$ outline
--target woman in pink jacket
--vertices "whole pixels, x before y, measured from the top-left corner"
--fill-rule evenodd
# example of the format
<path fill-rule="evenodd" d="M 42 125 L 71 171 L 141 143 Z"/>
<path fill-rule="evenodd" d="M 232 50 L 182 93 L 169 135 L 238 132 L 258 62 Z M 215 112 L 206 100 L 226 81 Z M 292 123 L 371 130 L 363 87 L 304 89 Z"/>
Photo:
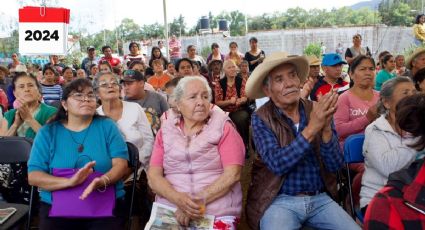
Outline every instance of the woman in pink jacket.
<path fill-rule="evenodd" d="M 168 117 L 164 121 L 156 137 L 148 174 L 149 185 L 157 195 L 156 202 L 177 208 L 175 216 L 180 224 L 187 226 L 191 220 L 198 219 L 206 214 L 215 216 L 214 229 L 227 225 L 231 229 L 235 229 L 241 212 L 242 200 L 242 193 L 240 183 L 240 177 L 245 155 L 243 142 L 237 131 L 226 114 L 218 110 L 210 110 L 211 90 L 205 78 L 193 77 L 186 77 L 180 80 L 173 93 L 179 113 Z"/>

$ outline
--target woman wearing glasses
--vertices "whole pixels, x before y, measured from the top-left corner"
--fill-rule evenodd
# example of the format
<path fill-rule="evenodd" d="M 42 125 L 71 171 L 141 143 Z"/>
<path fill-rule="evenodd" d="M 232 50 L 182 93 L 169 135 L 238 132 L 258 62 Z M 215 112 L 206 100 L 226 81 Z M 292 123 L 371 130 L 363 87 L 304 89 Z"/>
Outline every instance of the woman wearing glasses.
<path fill-rule="evenodd" d="M 118 127 L 123 135 L 125 140 L 134 144 L 139 149 L 139 159 L 141 166 L 139 169 L 137 181 L 146 181 L 146 175 L 153 146 L 154 139 L 150 124 L 143 108 L 138 103 L 123 101 L 120 98 L 120 87 L 118 79 L 113 73 L 108 72 L 106 73 L 99 73 L 96 77 L 93 82 L 96 92 L 101 102 L 101 106 L 97 108 L 97 113 L 101 115 L 105 115 L 117 122 Z M 136 202 L 139 204 L 138 207 L 142 207 L 141 211 L 149 210 L 144 203 L 147 199 L 147 183 L 142 183 L 137 188 Z M 129 177 L 125 182 L 125 187 L 126 191 L 130 191 L 133 177 Z M 149 214 L 145 213 L 142 213 L 142 219 L 145 223 L 149 218 Z M 128 75 L 136 73 L 132 70 L 128 70 L 124 73 L 126 77 L 132 77 Z"/>
<path fill-rule="evenodd" d="M 114 74 L 109 72 L 110 73 L 102 73 L 98 74 L 93 83 L 102 105 L 96 109 L 99 115 L 104 115 L 116 121 L 119 129 L 124 136 L 125 140 L 131 142 L 137 146 L 139 150 L 139 159 L 141 163 L 141 169 L 147 170 L 154 140 L 150 124 L 142 107 L 138 104 L 134 102 L 129 102 L 121 100 L 119 96 L 120 86 L 117 78 Z M 128 76 L 132 71 L 126 71 L 125 75 Z"/>
<path fill-rule="evenodd" d="M 39 229 L 123 229 L 125 221 L 125 208 L 123 184 L 121 180 L 128 168 L 127 164 L 128 158 L 127 146 L 118 128 L 112 120 L 96 115 L 96 99 L 91 82 L 86 79 L 76 79 L 68 84 L 64 89 L 60 107 L 56 117 L 47 125 L 39 130 L 33 145 L 28 163 L 28 180 L 30 185 L 37 186 L 40 190 L 40 197 L 41 201 L 39 213 Z M 104 202 L 93 202 L 94 197 L 104 196 L 103 192 L 112 190 L 112 196 L 107 196 Z M 57 173 L 70 168 L 73 173 L 63 177 Z M 102 218 L 86 211 L 95 210 L 106 214 Z M 85 202 L 87 208 L 70 208 L 80 203 Z M 56 199 L 60 194 L 63 198 L 65 193 L 67 199 Z M 110 204 L 109 211 L 101 205 Z M 76 194 L 72 191 L 73 189 L 77 190 Z M 67 208 L 61 208 L 62 204 Z"/>

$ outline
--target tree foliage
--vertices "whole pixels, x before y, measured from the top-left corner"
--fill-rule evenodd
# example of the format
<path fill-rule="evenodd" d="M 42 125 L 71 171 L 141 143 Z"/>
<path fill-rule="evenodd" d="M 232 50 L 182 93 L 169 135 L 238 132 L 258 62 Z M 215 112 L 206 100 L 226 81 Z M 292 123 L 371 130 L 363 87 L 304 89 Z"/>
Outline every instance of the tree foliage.
<path fill-rule="evenodd" d="M 10 53 L 18 52 L 18 48 L 19 36 L 18 30 L 13 30 L 11 34 L 11 37 L 5 38 L 1 38 L 0 41 L 0 53 L 3 53 L 4 56 L 6 56 Z"/>
<path fill-rule="evenodd" d="M 415 15 L 422 11 L 421 6 L 422 3 L 421 0 L 382 0 L 379 5 L 378 10 L 384 24 L 392 26 L 411 26 L 414 22 Z"/>
<path fill-rule="evenodd" d="M 133 40 L 137 40 L 141 38 L 143 36 L 141 28 L 137 23 L 135 23 L 133 19 L 125 18 L 121 21 L 121 24 L 116 28 L 116 32 L 118 32 L 120 38 L 126 38 L 124 39 L 128 41 Z"/>
<path fill-rule="evenodd" d="M 308 11 L 299 7 L 289 9 L 285 12 L 277 12 L 270 14 L 266 14 L 249 18 L 249 24 L 248 26 L 250 31 L 255 30 L 285 29 L 300 28 L 310 28 L 323 27 L 338 26 L 373 25 L 380 22 L 380 18 L 377 12 L 366 8 L 363 8 L 358 10 L 354 10 L 348 7 L 344 7 L 337 9 L 328 10 L 322 9 L 312 9 Z"/>
<path fill-rule="evenodd" d="M 170 34 L 174 34 L 178 36 L 181 36 L 186 34 L 186 24 L 183 16 L 180 14 L 178 18 L 174 18 L 172 22 L 169 25 L 169 32 Z"/>
<path fill-rule="evenodd" d="M 310 56 L 313 55 L 317 57 L 318 58 L 320 58 L 321 54 L 321 45 L 318 43 L 311 43 L 307 45 L 303 51 L 303 54 L 306 55 Z"/>

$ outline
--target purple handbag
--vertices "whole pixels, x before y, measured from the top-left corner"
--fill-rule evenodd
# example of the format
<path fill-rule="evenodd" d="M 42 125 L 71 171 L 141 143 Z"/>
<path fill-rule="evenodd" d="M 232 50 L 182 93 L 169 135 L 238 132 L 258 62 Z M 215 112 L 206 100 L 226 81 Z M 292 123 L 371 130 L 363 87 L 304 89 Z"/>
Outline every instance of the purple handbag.
<path fill-rule="evenodd" d="M 52 192 L 52 205 L 49 213 L 49 217 L 76 218 L 94 218 L 113 217 L 113 210 L 115 206 L 115 185 L 109 185 L 104 192 L 99 192 L 98 190 L 94 190 L 86 199 L 82 200 L 79 198 L 87 186 L 92 182 L 94 178 L 102 176 L 103 174 L 95 171 L 87 177 L 85 181 L 79 185 L 74 187 L 55 191 Z M 54 176 L 70 178 L 78 171 L 78 168 L 66 168 L 64 169 L 53 169 L 52 173 Z"/>

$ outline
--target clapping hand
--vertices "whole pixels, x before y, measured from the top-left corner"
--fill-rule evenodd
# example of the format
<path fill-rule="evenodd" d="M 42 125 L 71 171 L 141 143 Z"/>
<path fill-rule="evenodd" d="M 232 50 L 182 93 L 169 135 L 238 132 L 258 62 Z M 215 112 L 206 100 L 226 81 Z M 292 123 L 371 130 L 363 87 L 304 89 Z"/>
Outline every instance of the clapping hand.
<path fill-rule="evenodd" d="M 32 115 L 29 109 L 28 104 L 24 102 L 24 101 L 17 98 L 17 99 L 20 105 L 17 109 L 17 112 L 18 110 L 20 116 L 23 121 L 27 121 L 31 119 L 32 119 Z"/>
<path fill-rule="evenodd" d="M 339 95 L 335 89 L 333 89 L 327 94 L 333 94 L 329 96 L 331 97 L 331 99 L 329 103 L 329 108 L 331 113 L 330 114 L 326 119 L 324 129 L 324 131 L 331 131 L 331 123 L 333 116 L 337 109 L 337 103 Z"/>
<path fill-rule="evenodd" d="M 84 167 L 79 169 L 70 179 L 69 177 L 69 187 L 73 187 L 78 185 L 84 182 L 91 173 L 93 173 L 93 168 L 95 164 L 95 161 L 90 161 L 92 162 L 88 162 Z"/>
<path fill-rule="evenodd" d="M 301 97 L 305 99 L 307 99 L 310 93 L 313 88 L 315 83 L 314 82 L 314 81 L 309 78 L 304 84 L 301 90 Z"/>
<path fill-rule="evenodd" d="M 103 186 L 104 186 L 106 190 L 106 182 L 100 177 L 95 177 L 92 182 L 87 186 L 79 198 L 82 200 L 83 200 L 89 196 L 94 190 Z"/>
<path fill-rule="evenodd" d="M 318 101 L 318 102 L 313 104 L 313 108 L 310 115 L 310 119 L 309 124 L 312 124 L 314 133 L 318 132 L 326 126 L 330 124 L 332 117 L 336 110 L 336 105 L 338 98 L 338 94 L 333 90 L 328 93 L 322 96 Z"/>
<path fill-rule="evenodd" d="M 20 127 L 20 126 L 23 122 L 23 120 L 20 115 L 19 111 L 16 111 L 13 124 L 14 126 L 15 124 L 16 128 Z"/>

